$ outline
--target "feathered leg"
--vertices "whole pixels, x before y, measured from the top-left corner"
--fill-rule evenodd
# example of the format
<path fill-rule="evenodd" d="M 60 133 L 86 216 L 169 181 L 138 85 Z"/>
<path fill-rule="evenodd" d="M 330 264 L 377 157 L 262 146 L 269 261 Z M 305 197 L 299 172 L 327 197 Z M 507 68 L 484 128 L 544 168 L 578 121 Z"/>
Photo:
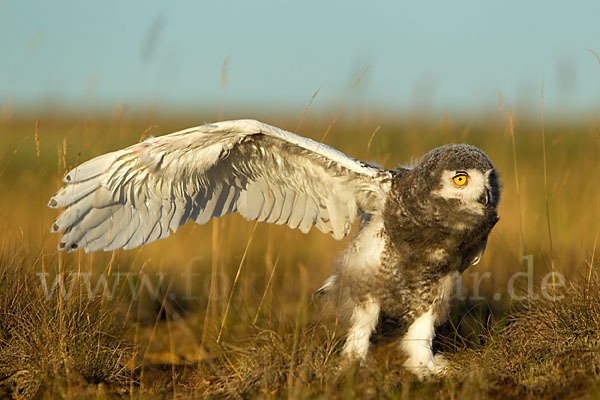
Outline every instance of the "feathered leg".
<path fill-rule="evenodd" d="M 450 300 L 456 289 L 457 282 L 460 278 L 459 272 L 455 271 L 445 276 L 439 281 L 436 299 L 427 311 L 414 320 L 409 327 L 407 332 L 400 341 L 400 347 L 406 354 L 408 358 L 404 364 L 405 368 L 422 378 L 434 374 L 444 373 L 447 369 L 448 361 L 440 354 L 434 355 L 432 349 L 432 341 L 435 336 L 435 326 L 446 320 L 450 304 Z"/>
<path fill-rule="evenodd" d="M 342 353 L 348 359 L 365 361 L 367 357 L 370 343 L 370 337 L 378 322 L 380 311 L 380 306 L 378 302 L 372 300 L 365 303 L 355 304 L 352 315 L 352 325 L 349 331 Z"/>
<path fill-rule="evenodd" d="M 447 366 L 447 362 L 441 354 L 434 355 L 432 349 L 432 341 L 435 336 L 435 321 L 436 317 L 431 309 L 430 309 L 415 320 L 410 326 L 407 332 L 400 342 L 400 348 L 405 352 L 408 357 L 403 366 L 421 378 L 434 374 L 443 373 Z"/>

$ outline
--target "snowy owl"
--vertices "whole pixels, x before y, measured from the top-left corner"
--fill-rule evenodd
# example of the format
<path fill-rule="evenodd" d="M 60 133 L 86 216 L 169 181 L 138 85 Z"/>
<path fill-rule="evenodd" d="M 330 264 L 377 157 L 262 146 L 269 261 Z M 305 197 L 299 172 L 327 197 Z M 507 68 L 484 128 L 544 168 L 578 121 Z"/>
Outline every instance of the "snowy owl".
<path fill-rule="evenodd" d="M 443 372 L 446 367 L 445 359 L 431 350 L 435 327 L 446 319 L 450 301 L 463 270 L 481 259 L 490 232 L 498 220 L 497 209 L 501 190 L 494 167 L 483 151 L 468 145 L 446 145 L 430 151 L 412 166 L 389 170 L 355 160 L 328 146 L 254 120 L 236 120 L 204 125 L 146 140 L 125 149 L 99 156 L 76 167 L 63 178 L 65 186 L 49 200 L 49 208 L 64 208 L 53 224 L 50 232 L 64 232 L 57 249 L 72 251 L 83 249 L 87 252 L 100 250 L 131 249 L 166 237 L 189 220 L 202 224 L 215 217 L 238 211 L 246 219 L 287 225 L 307 233 L 313 226 L 339 240 L 349 234 L 355 219 L 360 218 L 359 226 L 338 263 L 334 273 L 316 293 L 342 303 L 340 309 L 350 328 L 341 354 L 349 360 L 366 360 L 372 338 L 385 333 L 388 326 L 393 325 L 399 348 L 406 353 L 405 368 L 421 377 Z"/>

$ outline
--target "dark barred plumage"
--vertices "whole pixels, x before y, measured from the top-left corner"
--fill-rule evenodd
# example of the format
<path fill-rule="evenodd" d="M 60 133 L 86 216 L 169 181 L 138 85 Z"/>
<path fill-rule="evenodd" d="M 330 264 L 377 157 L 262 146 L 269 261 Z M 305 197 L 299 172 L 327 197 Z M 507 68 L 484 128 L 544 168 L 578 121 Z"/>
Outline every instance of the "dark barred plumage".
<path fill-rule="evenodd" d="M 392 182 L 381 219 L 372 219 L 363 229 L 375 229 L 383 245 L 375 262 L 367 268 L 357 268 L 342 257 L 335 275 L 326 282 L 327 289 L 322 289 L 321 293 L 330 292 L 334 298 L 342 282 L 343 310 L 356 331 L 361 331 L 361 325 L 372 326 L 372 340 L 394 337 L 400 338 L 400 344 L 408 354 L 407 367 L 420 376 L 443 371 L 444 363 L 442 357 L 435 358 L 431 352 L 431 341 L 433 337 L 433 326 L 427 328 L 422 337 L 406 339 L 410 326 L 429 312 L 430 325 L 436 325 L 446 320 L 451 298 L 462 272 L 470 265 L 479 261 L 485 248 L 488 235 L 498 220 L 497 209 L 500 193 L 497 175 L 492 164 L 481 150 L 465 145 L 447 145 L 429 152 L 412 168 L 399 168 L 393 171 Z M 474 176 L 478 171 L 485 180 L 478 193 L 469 202 L 444 196 L 444 171 L 470 171 Z M 360 333 L 353 342 L 347 342 L 344 352 L 354 357 L 365 358 L 368 347 L 368 333 Z M 357 318 L 357 309 L 373 309 L 373 303 L 377 305 L 374 315 Z M 355 240 L 360 242 L 362 231 L 358 232 Z"/>

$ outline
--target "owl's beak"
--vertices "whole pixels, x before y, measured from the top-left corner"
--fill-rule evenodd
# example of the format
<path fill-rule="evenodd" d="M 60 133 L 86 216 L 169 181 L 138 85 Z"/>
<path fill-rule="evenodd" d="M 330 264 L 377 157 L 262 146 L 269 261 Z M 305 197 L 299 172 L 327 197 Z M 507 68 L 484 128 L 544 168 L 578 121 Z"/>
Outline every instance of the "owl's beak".
<path fill-rule="evenodd" d="M 488 204 L 493 201 L 492 194 L 490 186 L 490 176 L 493 172 L 494 170 L 493 169 L 489 169 L 489 170 L 485 172 L 485 184 L 484 182 L 485 193 L 480 197 L 479 202 L 482 204 L 487 207 Z"/>
<path fill-rule="evenodd" d="M 484 194 L 479 198 L 479 202 L 485 206 L 487 206 L 489 203 L 491 199 L 491 193 L 489 189 L 486 186 Z"/>

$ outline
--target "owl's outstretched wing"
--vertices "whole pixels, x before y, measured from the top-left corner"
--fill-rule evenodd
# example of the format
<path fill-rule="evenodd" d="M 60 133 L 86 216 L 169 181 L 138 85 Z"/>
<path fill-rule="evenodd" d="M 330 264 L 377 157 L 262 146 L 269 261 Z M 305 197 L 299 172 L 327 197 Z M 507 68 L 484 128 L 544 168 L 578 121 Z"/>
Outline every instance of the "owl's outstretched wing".
<path fill-rule="evenodd" d="M 357 161 L 328 146 L 253 120 L 238 120 L 205 125 L 147 140 L 124 149 L 103 155 L 86 162 L 68 173 L 63 180 L 66 185 L 47 203 L 50 208 L 64 208 L 52 226 L 51 232 L 64 232 L 58 248 L 73 251 L 82 247 L 87 252 L 99 250 L 130 249 L 168 236 L 189 220 L 202 224 L 213 218 L 237 211 L 247 219 L 283 224 L 308 232 L 313 225 L 339 240 L 350 231 L 352 223 L 359 214 L 382 212 L 390 172 Z"/>

